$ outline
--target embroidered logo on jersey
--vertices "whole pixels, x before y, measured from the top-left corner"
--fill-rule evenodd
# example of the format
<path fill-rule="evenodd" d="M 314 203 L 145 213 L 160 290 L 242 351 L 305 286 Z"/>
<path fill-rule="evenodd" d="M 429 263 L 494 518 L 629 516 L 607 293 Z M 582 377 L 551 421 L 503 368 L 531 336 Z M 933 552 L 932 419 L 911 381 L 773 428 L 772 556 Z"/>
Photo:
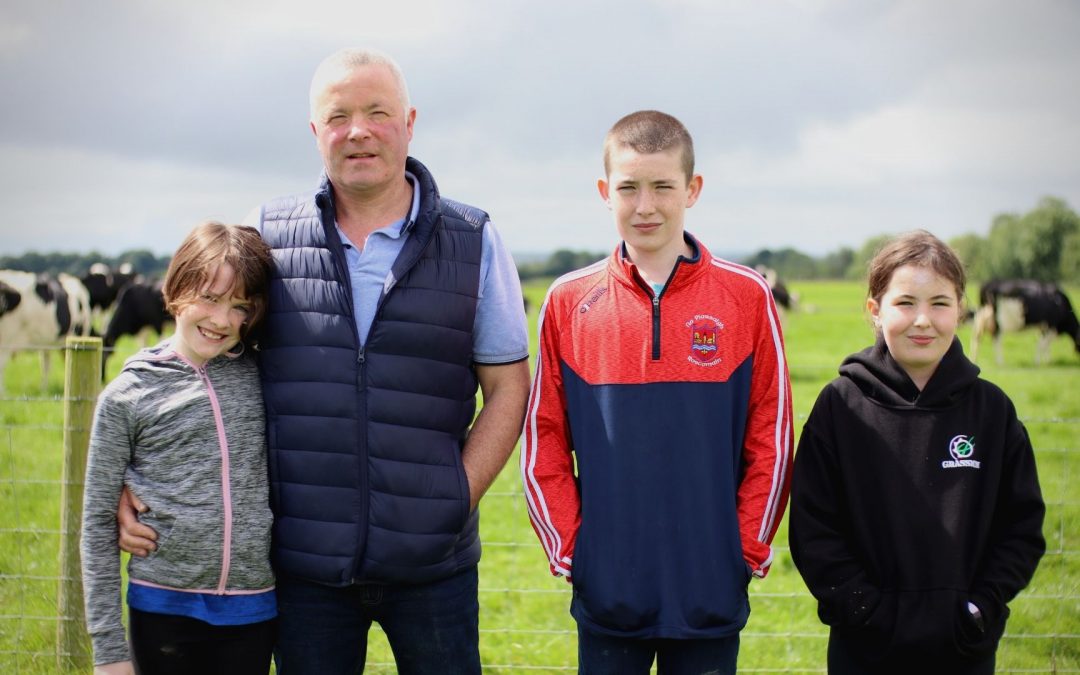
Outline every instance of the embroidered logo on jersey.
<path fill-rule="evenodd" d="M 691 346 L 688 360 L 696 365 L 707 366 L 713 366 L 718 364 L 722 361 L 719 356 L 717 344 L 720 332 L 724 327 L 723 323 L 711 315 L 695 315 L 692 320 L 686 323 L 691 333 Z"/>
<path fill-rule="evenodd" d="M 588 312 L 593 304 L 594 304 L 609 290 L 605 287 L 598 288 L 590 296 L 580 307 L 579 312 L 584 313 Z"/>
<path fill-rule="evenodd" d="M 974 438 L 964 435 L 957 435 L 950 441 L 948 450 L 953 460 L 943 460 L 942 467 L 947 469 L 956 468 L 973 468 L 978 469 L 981 465 L 980 461 L 971 459 L 975 451 Z"/>

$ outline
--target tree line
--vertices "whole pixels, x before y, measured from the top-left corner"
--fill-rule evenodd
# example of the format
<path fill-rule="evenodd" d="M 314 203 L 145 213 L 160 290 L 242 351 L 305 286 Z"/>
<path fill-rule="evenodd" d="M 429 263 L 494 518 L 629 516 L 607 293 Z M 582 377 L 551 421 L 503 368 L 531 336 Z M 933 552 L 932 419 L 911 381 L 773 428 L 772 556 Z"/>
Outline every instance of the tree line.
<path fill-rule="evenodd" d="M 1031 210 L 1023 214 L 1005 213 L 995 216 L 987 235 L 965 234 L 948 241 L 966 264 L 969 277 L 976 282 L 997 278 L 1025 278 L 1068 283 L 1080 283 L 1080 216 L 1062 199 L 1046 196 Z M 817 258 L 792 248 L 763 249 L 740 261 L 750 266 L 765 265 L 775 270 L 781 278 L 802 280 L 825 279 L 860 279 L 865 276 L 867 264 L 876 252 L 892 235 L 879 235 L 869 239 L 858 249 L 843 247 Z M 64 272 L 78 276 L 86 273 L 92 264 L 102 262 L 115 269 L 124 263 L 130 264 L 135 272 L 150 277 L 163 277 L 169 261 L 169 256 L 157 256 L 149 250 L 141 249 L 110 256 L 97 253 L 28 253 L 18 256 L 0 256 L 0 269 L 19 269 L 33 272 L 54 274 Z M 558 276 L 606 257 L 609 253 L 559 249 L 543 261 L 518 264 L 518 272 L 522 280 Z"/>
<path fill-rule="evenodd" d="M 970 279 L 981 282 L 996 278 L 1025 278 L 1064 283 L 1080 283 L 1080 217 L 1063 199 L 1045 196 L 1032 210 L 1022 214 L 1005 213 L 995 216 L 988 235 L 964 234 L 948 241 L 965 264 Z M 868 262 L 892 235 L 878 235 L 868 240 L 857 250 L 845 247 L 819 258 L 812 257 L 790 248 L 759 251 L 743 262 L 749 265 L 764 264 L 776 270 L 781 277 L 792 279 L 861 279 L 865 277 Z"/>
<path fill-rule="evenodd" d="M 163 277 L 172 256 L 158 256 L 146 249 L 137 249 L 123 252 L 113 257 L 94 251 L 88 253 L 30 252 L 16 256 L 0 256 L 0 269 L 13 269 L 53 275 L 63 272 L 79 277 L 87 273 L 93 264 L 103 263 L 115 270 L 126 264 L 130 265 L 133 272 L 148 277 Z"/>
<path fill-rule="evenodd" d="M 1024 278 L 1067 283 L 1080 283 L 1080 216 L 1062 199 L 1046 196 L 1031 210 L 1023 214 L 1005 213 L 995 216 L 988 235 L 965 234 L 948 241 L 964 262 L 970 279 L 980 282 L 995 278 Z M 843 247 L 819 257 L 812 256 L 793 248 L 763 249 L 738 261 L 752 267 L 763 265 L 775 269 L 781 278 L 801 280 L 828 279 L 861 279 L 865 277 L 868 263 L 881 247 L 894 234 L 882 234 L 869 239 L 858 249 Z M 543 261 L 519 265 L 521 279 L 558 276 L 606 257 L 606 252 L 590 252 L 561 249 Z"/>

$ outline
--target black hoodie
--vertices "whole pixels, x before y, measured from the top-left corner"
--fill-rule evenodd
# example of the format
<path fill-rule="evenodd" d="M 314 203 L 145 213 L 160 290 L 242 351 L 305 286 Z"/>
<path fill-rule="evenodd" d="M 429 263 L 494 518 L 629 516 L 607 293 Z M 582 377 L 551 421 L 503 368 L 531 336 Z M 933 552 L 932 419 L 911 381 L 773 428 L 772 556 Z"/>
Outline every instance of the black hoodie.
<path fill-rule="evenodd" d="M 921 393 L 879 339 L 877 344 L 844 360 L 839 377 L 823 389 L 803 429 L 795 459 L 790 512 L 790 543 L 793 560 L 819 604 L 820 620 L 831 626 L 830 641 L 840 641 L 867 661 L 930 667 L 979 659 L 993 651 L 1004 630 L 1008 603 L 1029 581 L 1046 546 L 1041 532 L 1045 512 L 1031 444 L 1010 400 L 997 386 L 978 378 L 979 369 L 966 358 L 956 338 Z M 979 607 L 984 623 L 982 629 L 967 609 L 968 601 Z"/>

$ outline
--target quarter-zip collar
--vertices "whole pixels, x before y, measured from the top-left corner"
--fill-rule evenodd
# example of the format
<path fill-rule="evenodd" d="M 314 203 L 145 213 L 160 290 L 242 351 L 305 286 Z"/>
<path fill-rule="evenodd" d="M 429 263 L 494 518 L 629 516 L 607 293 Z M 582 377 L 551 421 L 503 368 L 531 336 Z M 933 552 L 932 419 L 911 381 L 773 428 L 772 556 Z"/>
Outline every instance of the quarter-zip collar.
<path fill-rule="evenodd" d="M 660 293 L 655 293 L 650 285 L 641 274 L 636 265 L 628 256 L 624 241 L 620 244 L 610 259 L 609 268 L 611 275 L 621 283 L 633 289 L 651 305 L 650 313 L 651 331 L 651 359 L 655 361 L 660 360 L 662 354 L 661 333 L 661 305 L 663 297 L 690 283 L 705 270 L 712 258 L 707 249 L 688 233 L 684 231 L 684 240 L 691 249 L 691 257 L 680 255 L 676 260 Z"/>
<path fill-rule="evenodd" d="M 674 288 L 682 286 L 690 282 L 705 270 L 712 259 L 711 254 L 699 241 L 688 232 L 684 232 L 684 240 L 692 251 L 691 257 L 679 256 L 668 277 L 660 296 L 661 298 Z M 639 272 L 635 263 L 629 259 L 624 242 L 621 242 L 609 260 L 609 269 L 614 277 L 622 283 L 636 289 L 640 289 L 651 298 L 655 294 Z"/>

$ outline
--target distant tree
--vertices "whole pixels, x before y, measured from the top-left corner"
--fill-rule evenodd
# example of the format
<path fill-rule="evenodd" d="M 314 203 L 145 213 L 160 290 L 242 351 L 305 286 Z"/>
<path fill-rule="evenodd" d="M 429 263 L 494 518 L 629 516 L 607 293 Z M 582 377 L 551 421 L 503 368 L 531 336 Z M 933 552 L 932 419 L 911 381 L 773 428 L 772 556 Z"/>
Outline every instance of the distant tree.
<path fill-rule="evenodd" d="M 605 253 L 581 251 L 574 251 L 567 249 L 560 249 L 553 252 L 544 262 L 523 264 L 518 266 L 519 276 L 523 279 L 559 276 L 568 272 L 581 268 L 606 257 Z"/>
<path fill-rule="evenodd" d="M 1062 277 L 1064 244 L 1067 237 L 1080 231 L 1080 217 L 1061 199 L 1050 197 L 1044 197 L 1034 210 L 1025 214 L 1021 221 L 1022 225 L 1022 243 L 1021 254 L 1030 277 L 1046 281 L 1059 281 Z"/>
<path fill-rule="evenodd" d="M 548 275 L 559 275 L 576 269 L 580 258 L 579 254 L 567 249 L 561 249 L 554 252 L 550 257 L 544 269 Z"/>
<path fill-rule="evenodd" d="M 1080 216 L 1062 200 L 1054 197 L 1045 197 L 1030 211 L 1022 215 L 1008 213 L 1000 214 L 994 218 L 986 246 L 986 266 L 980 270 L 985 278 L 1031 278 L 1046 281 L 1056 281 L 1073 277 L 1077 264 L 1071 239 L 1080 233 Z"/>
<path fill-rule="evenodd" d="M 788 279 L 813 279 L 818 277 L 818 265 L 814 258 L 792 248 L 786 248 L 776 251 L 764 249 L 743 260 L 742 264 L 752 267 L 762 265 L 774 269 L 781 278 Z"/>
<path fill-rule="evenodd" d="M 1025 276 L 1025 271 L 1021 258 L 1018 254 L 1022 237 L 1020 215 L 1013 213 L 1002 213 L 994 217 L 987 240 L 986 274 L 988 278 L 1020 278 Z"/>
<path fill-rule="evenodd" d="M 833 279 L 843 279 L 850 268 L 855 258 L 855 251 L 848 247 L 843 247 L 835 251 L 827 254 L 818 262 L 818 278 Z"/>
<path fill-rule="evenodd" d="M 986 239 L 974 234 L 968 233 L 952 239 L 948 243 L 954 249 L 964 265 L 969 279 L 976 280 L 986 279 L 988 275 L 986 271 L 987 267 L 988 243 Z"/>
<path fill-rule="evenodd" d="M 125 262 L 130 262 L 136 272 L 146 276 L 159 277 L 163 276 L 170 260 L 169 256 L 156 257 L 152 252 L 145 250 L 136 250 L 122 253 L 116 257 L 105 256 L 96 251 L 86 253 L 36 252 L 32 251 L 16 256 L 0 256 L 0 269 L 15 269 L 41 274 L 55 275 L 62 272 L 78 276 L 86 274 L 94 263 L 103 263 L 115 269 Z"/>
<path fill-rule="evenodd" d="M 131 264 L 135 272 L 147 276 L 161 276 L 167 266 L 167 258 L 163 259 L 165 263 L 164 267 L 154 253 L 146 249 L 138 249 L 125 252 L 119 256 L 118 262 L 126 262 Z"/>
<path fill-rule="evenodd" d="M 1061 275 L 1060 280 L 1067 283 L 1076 284 L 1080 284 L 1080 230 L 1064 236 L 1061 255 Z"/>
<path fill-rule="evenodd" d="M 869 262 L 874 256 L 894 235 L 886 234 L 882 234 L 868 239 L 858 251 L 854 255 L 846 273 L 846 277 L 850 279 L 865 279 L 867 275 L 868 267 Z"/>

